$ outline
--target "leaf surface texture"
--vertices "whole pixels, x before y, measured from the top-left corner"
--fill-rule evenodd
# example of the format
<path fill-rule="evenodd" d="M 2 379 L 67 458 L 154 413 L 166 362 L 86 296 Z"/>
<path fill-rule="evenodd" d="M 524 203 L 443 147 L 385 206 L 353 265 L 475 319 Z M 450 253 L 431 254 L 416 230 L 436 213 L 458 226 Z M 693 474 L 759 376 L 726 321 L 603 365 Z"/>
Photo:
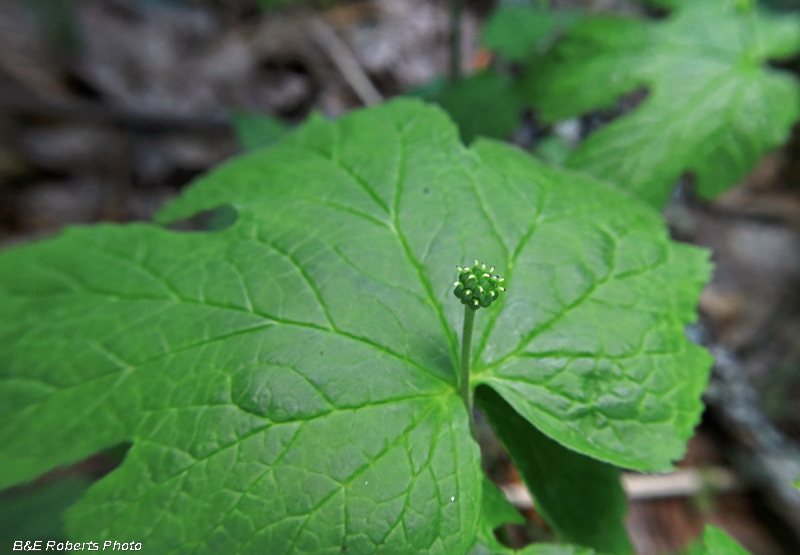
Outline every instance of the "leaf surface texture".
<path fill-rule="evenodd" d="M 0 488 L 19 483 L 123 441 L 133 443 L 121 467 L 95 485 L 67 515 L 68 528 L 75 539 L 99 541 L 133 534 L 153 553 L 342 553 L 467 553 L 479 531 L 482 476 L 478 448 L 471 437 L 467 412 L 457 393 L 458 343 L 464 309 L 451 294 L 456 267 L 478 258 L 496 265 L 510 286 L 498 306 L 477 315 L 473 383 L 491 386 L 523 417 L 549 437 L 575 451 L 622 466 L 644 470 L 664 470 L 680 455 L 702 408 L 699 398 L 707 379 L 709 356 L 686 340 L 682 327 L 695 318 L 694 303 L 709 272 L 706 252 L 670 242 L 657 212 L 616 189 L 583 177 L 552 171 L 511 147 L 481 140 L 471 151 L 459 142 L 457 129 L 440 110 L 407 100 L 357 112 L 333 122 L 315 118 L 274 146 L 231 161 L 198 182 L 157 216 L 165 224 L 225 205 L 238 214 L 234 225 L 211 232 L 180 233 L 150 223 L 70 228 L 53 239 L 5 251 L 0 260 Z"/>

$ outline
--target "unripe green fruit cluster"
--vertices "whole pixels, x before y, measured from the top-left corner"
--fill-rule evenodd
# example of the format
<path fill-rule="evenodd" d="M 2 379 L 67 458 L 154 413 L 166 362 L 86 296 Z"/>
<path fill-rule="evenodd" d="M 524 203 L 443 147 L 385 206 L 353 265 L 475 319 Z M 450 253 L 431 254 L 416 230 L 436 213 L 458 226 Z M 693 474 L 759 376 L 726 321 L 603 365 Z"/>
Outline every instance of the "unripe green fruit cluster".
<path fill-rule="evenodd" d="M 500 284 L 506 280 L 500 277 L 491 275 L 495 268 L 491 267 L 487 272 L 485 264 L 480 264 L 476 259 L 473 269 L 457 267 L 459 278 L 455 285 L 454 295 L 465 305 L 471 309 L 476 310 L 481 307 L 487 307 L 499 298 L 501 292 L 506 291 Z"/>

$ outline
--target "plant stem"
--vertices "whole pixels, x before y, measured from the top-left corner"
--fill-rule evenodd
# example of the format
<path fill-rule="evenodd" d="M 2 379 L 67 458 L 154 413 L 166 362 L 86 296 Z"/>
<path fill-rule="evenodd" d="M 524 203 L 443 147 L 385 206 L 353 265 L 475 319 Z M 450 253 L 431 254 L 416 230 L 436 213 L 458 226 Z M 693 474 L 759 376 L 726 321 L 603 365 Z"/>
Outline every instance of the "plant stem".
<path fill-rule="evenodd" d="M 451 14 L 449 43 L 450 53 L 450 59 L 449 78 L 451 82 L 455 82 L 461 77 L 461 27 L 462 5 L 462 0 L 450 0 L 450 16 Z"/>
<path fill-rule="evenodd" d="M 470 418 L 470 424 L 472 425 L 473 396 L 470 381 L 471 347 L 474 319 L 476 311 L 465 306 L 465 311 L 462 341 L 461 363 L 461 367 L 459 383 L 459 392 L 467 408 Z"/>

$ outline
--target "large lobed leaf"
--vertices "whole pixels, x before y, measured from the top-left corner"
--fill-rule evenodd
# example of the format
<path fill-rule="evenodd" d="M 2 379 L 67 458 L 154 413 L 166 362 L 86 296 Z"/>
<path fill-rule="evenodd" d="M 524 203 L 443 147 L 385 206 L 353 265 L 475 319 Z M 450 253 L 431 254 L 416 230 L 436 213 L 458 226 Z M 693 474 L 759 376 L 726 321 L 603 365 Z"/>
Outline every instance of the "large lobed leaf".
<path fill-rule="evenodd" d="M 456 266 L 478 258 L 496 265 L 510 285 L 502 301 L 476 318 L 473 382 L 493 388 L 525 420 L 567 448 L 617 465 L 644 470 L 664 470 L 681 454 L 699 414 L 710 362 L 707 353 L 685 340 L 683 326 L 694 319 L 694 303 L 709 272 L 706 252 L 670 241 L 656 212 L 611 186 L 547 169 L 513 147 L 482 141 L 469 151 L 459 142 L 456 128 L 441 111 L 407 99 L 356 113 L 330 123 L 316 117 L 277 145 L 230 162 L 198 182 L 157 216 L 163 224 L 229 203 L 239 215 L 233 226 L 212 232 L 179 233 L 147 223 L 71 228 L 51 240 L 3 252 L 0 264 L 0 488 L 26 480 L 125 440 L 134 443 L 121 467 L 92 487 L 66 518 L 73 538 L 96 541 L 132 535 L 152 553 L 342 553 L 466 553 L 478 535 L 482 476 L 478 449 L 471 437 L 467 412 L 457 393 L 458 337 L 464 310 L 451 293 Z"/>
<path fill-rule="evenodd" d="M 548 121 L 554 121 L 613 104 L 615 99 L 640 87 L 648 87 L 649 96 L 636 110 L 594 133 L 567 159 L 568 166 L 623 185 L 658 207 L 663 206 L 675 182 L 685 171 L 695 174 L 699 193 L 710 198 L 732 186 L 768 151 L 785 142 L 793 122 L 800 118 L 800 88 L 792 74 L 765 66 L 766 60 L 786 57 L 800 51 L 800 16 L 777 15 L 759 10 L 754 2 L 734 0 L 658 0 L 658 4 L 675 10 L 666 20 L 644 21 L 620 17 L 587 18 L 576 24 L 546 57 L 533 64 L 526 81 L 527 96 Z"/>

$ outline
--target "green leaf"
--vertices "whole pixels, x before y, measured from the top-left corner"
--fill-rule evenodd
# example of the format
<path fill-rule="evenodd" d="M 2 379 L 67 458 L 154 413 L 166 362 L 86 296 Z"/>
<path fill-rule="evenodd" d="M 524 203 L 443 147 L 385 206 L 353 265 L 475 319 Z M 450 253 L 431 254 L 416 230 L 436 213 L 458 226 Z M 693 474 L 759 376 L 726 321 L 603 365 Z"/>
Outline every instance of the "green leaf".
<path fill-rule="evenodd" d="M 477 543 L 469 553 L 469 555 L 600 555 L 592 549 L 577 546 L 558 544 L 532 544 L 520 550 L 515 550 L 502 545 L 495 538 L 484 538 Z"/>
<path fill-rule="evenodd" d="M 469 143 L 479 136 L 501 139 L 507 139 L 518 125 L 523 106 L 521 98 L 515 84 L 511 79 L 492 70 L 486 70 L 451 84 L 442 79 L 437 80 L 410 94 L 439 104 L 458 125 L 464 142 Z"/>
<path fill-rule="evenodd" d="M 270 146 L 285 136 L 288 131 L 288 126 L 282 121 L 266 115 L 236 111 L 229 116 L 239 143 L 245 151 L 248 151 Z"/>
<path fill-rule="evenodd" d="M 485 26 L 483 34 L 483 41 L 485 46 L 511 61 L 525 61 L 531 56 L 548 48 L 558 35 L 576 23 L 582 16 L 576 12 L 549 10 L 530 5 L 505 4 L 501 3 Z"/>
<path fill-rule="evenodd" d="M 709 270 L 704 251 L 670 242 L 658 213 L 614 188 L 579 176 L 552 171 L 511 147 L 484 141 L 466 150 L 445 113 L 416 101 L 401 100 L 328 122 L 316 117 L 278 144 L 232 160 L 199 181 L 157 215 L 162 224 L 228 204 L 239 215 L 234 225 L 211 232 L 180 233 L 147 223 L 70 228 L 53 239 L 4 251 L 0 262 L 0 487 L 26 481 L 49 469 L 127 440 L 133 444 L 121 466 L 94 486 L 66 517 L 73 538 L 100 541 L 133 535 L 155 553 L 342 553 L 464 553 L 474 545 L 479 529 L 482 475 L 477 444 L 471 439 L 469 416 L 457 392 L 458 338 L 464 308 L 451 294 L 456 267 L 478 258 L 496 265 L 509 284 L 507 295 L 476 319 L 475 380 L 495 388 L 515 410 L 547 435 L 574 450 L 624 466 L 661 471 L 679 456 L 702 407 L 699 399 L 710 365 L 709 356 L 684 338 L 683 325 L 695 318 L 694 304 Z"/>
<path fill-rule="evenodd" d="M 579 22 L 543 61 L 532 65 L 525 86 L 529 100 L 540 109 L 545 120 L 554 121 L 613 104 L 616 98 L 639 87 L 648 87 L 649 97 L 631 113 L 592 134 L 567 160 L 568 166 L 627 187 L 642 198 L 661 208 L 678 178 L 685 172 L 691 172 L 697 177 L 698 191 L 711 198 L 737 183 L 765 153 L 786 141 L 792 124 L 800 115 L 800 89 L 793 75 L 764 65 L 767 59 L 784 58 L 800 51 L 800 17 L 768 13 L 731 0 L 673 0 L 659 3 L 676 9 L 667 20 L 643 21 L 618 17 L 599 17 Z"/>
<path fill-rule="evenodd" d="M 519 555 L 600 555 L 593 550 L 577 546 L 554 544 L 534 544 L 515 552 Z"/>
<path fill-rule="evenodd" d="M 684 547 L 680 550 L 676 552 L 676 555 L 709 555 L 704 543 L 700 540 L 694 540 L 690 543 Z"/>
<path fill-rule="evenodd" d="M 493 530 L 507 523 L 524 524 L 525 520 L 514 507 L 506 498 L 502 491 L 492 482 L 488 478 L 484 477 L 483 484 L 482 507 L 482 522 L 486 530 L 490 535 Z"/>
<path fill-rule="evenodd" d="M 91 483 L 91 479 L 85 478 L 70 478 L 40 485 L 33 485 L 0 494 L 0 545 L 10 546 L 15 541 L 44 541 L 48 540 L 63 541 L 67 539 L 61 520 L 62 513 L 83 495 Z"/>
<path fill-rule="evenodd" d="M 551 135 L 541 140 L 536 146 L 533 154 L 543 161 L 552 166 L 563 167 L 571 150 L 571 146 L 562 139 L 556 135 Z"/>
<path fill-rule="evenodd" d="M 739 545 L 722 531 L 714 526 L 706 525 L 702 541 L 696 540 L 679 552 L 684 555 L 748 555 L 747 551 Z"/>
<path fill-rule="evenodd" d="M 672 242 L 661 232 L 657 214 L 595 181 L 553 170 L 519 152 L 490 142 L 480 142 L 474 147 L 484 162 L 500 170 L 503 186 L 485 197 L 487 217 L 502 213 L 493 232 L 502 239 L 506 256 L 497 267 L 508 283 L 501 311 L 491 311 L 486 319 L 475 319 L 480 340 L 475 341 L 473 383 L 490 385 L 521 415 L 542 432 L 571 449 L 619 466 L 646 471 L 669 471 L 671 461 L 680 458 L 703 407 L 698 398 L 705 387 L 711 359 L 703 349 L 687 342 L 682 327 L 696 318 L 694 303 L 710 273 L 707 252 Z M 523 214 L 532 214 L 527 227 L 514 223 L 524 219 Z M 537 188 L 529 186 L 531 174 L 538 174 Z M 480 253 L 481 261 L 497 259 Z"/>
<path fill-rule="evenodd" d="M 621 485 L 619 469 L 565 448 L 540 432 L 521 417 L 493 389 L 482 387 L 477 390 L 476 405 L 485 413 L 533 496 L 537 512 L 564 541 L 619 555 L 633 553 L 624 522 L 627 506 L 626 495 Z"/>
<path fill-rule="evenodd" d="M 703 537 L 708 555 L 748 555 L 748 552 L 737 543 L 729 537 L 721 530 L 711 525 L 706 525 Z"/>
<path fill-rule="evenodd" d="M 480 555 L 481 553 L 510 551 L 498 542 L 493 531 L 506 523 L 525 524 L 525 519 L 506 498 L 502 491 L 484 475 L 482 493 L 480 529 L 478 531 L 478 541 L 471 551 L 469 555 Z"/>

